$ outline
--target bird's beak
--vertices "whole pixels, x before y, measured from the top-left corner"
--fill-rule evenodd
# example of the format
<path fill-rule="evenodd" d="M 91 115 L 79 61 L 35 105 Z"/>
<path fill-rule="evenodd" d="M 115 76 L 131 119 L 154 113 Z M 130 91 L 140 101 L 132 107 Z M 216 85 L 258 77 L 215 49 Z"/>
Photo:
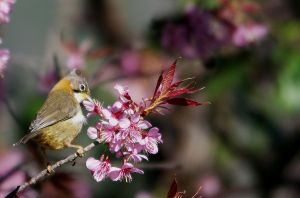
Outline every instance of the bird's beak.
<path fill-rule="evenodd" d="M 86 99 L 85 100 L 92 102 L 93 102 L 93 100 L 91 96 L 90 95 L 86 95 Z"/>

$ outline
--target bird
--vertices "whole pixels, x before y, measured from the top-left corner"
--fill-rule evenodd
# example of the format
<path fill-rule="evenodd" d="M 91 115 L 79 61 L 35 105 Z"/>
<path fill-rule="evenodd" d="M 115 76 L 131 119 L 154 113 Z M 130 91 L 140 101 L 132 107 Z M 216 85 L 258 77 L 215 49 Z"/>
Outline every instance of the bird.
<path fill-rule="evenodd" d="M 82 102 L 86 100 L 92 101 L 89 87 L 87 82 L 79 70 L 74 69 L 66 76 L 56 83 L 49 93 L 47 98 L 31 123 L 29 128 L 29 132 L 14 145 L 24 144 L 31 140 L 35 141 L 42 149 L 43 151 L 48 150 L 58 150 L 66 148 L 76 148 L 79 156 L 83 155 L 84 151 L 82 146 L 73 143 L 73 142 L 80 132 L 84 123 L 86 122 L 86 118 L 83 114 L 81 107 Z M 47 168 L 50 173 L 51 166 L 48 164 Z"/>

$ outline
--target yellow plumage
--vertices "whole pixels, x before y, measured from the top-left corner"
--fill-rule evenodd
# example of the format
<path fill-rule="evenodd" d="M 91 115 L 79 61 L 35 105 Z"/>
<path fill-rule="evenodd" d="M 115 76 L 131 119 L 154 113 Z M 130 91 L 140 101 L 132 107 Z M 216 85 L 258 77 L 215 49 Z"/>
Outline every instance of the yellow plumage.
<path fill-rule="evenodd" d="M 66 148 L 67 147 L 82 148 L 81 146 L 72 144 L 74 140 L 80 132 L 85 119 L 81 109 L 80 104 L 82 101 L 90 98 L 90 93 L 85 79 L 80 76 L 77 70 L 75 70 L 56 84 L 50 92 L 45 102 L 37 114 L 36 118 L 32 122 L 29 129 L 31 131 L 21 139 L 19 143 L 25 143 L 31 139 L 37 142 L 42 148 L 54 150 Z"/>

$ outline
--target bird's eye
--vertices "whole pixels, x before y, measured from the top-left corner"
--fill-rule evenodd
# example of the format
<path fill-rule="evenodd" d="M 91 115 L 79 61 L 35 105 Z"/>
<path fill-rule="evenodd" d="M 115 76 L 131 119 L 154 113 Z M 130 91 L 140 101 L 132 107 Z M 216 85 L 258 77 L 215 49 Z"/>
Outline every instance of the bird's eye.
<path fill-rule="evenodd" d="M 86 87 L 84 84 L 80 84 L 79 88 L 80 90 L 81 91 L 85 91 Z"/>

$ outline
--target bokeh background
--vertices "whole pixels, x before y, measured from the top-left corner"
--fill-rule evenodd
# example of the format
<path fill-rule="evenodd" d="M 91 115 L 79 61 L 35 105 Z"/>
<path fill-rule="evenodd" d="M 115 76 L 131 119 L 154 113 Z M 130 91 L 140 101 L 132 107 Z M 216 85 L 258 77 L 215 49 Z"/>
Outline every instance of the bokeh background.
<path fill-rule="evenodd" d="M 85 165 L 85 160 L 87 156 L 100 157 L 101 149 L 89 153 L 82 159 L 78 159 L 75 166 L 68 164 L 58 170 L 55 176 L 41 183 L 25 193 L 22 197 L 118 197 L 155 198 L 165 197 L 176 174 L 179 191 L 186 191 L 185 197 L 192 197 L 201 186 L 200 196 L 205 197 L 250 197 L 295 198 L 300 197 L 300 90 L 300 4 L 298 0 L 151 0 L 67 0 L 61 1 L 19 0 L 13 7 L 10 23 L 0 28 L 4 46 L 10 50 L 11 58 L 4 77 L 0 82 L 0 195 L 1 198 L 15 187 L 40 171 L 43 167 L 37 154 L 35 145 L 30 144 L 13 148 L 12 144 L 20 139 L 26 132 L 31 120 L 45 99 L 52 85 L 72 68 L 81 68 L 89 80 L 93 96 L 106 105 L 112 104 L 117 98 L 113 87 L 115 83 L 127 85 L 133 98 L 137 101 L 152 95 L 158 74 L 178 57 L 182 57 L 178 62 L 176 78 L 196 77 L 196 87 L 207 87 L 202 91 L 193 95 L 193 99 L 201 101 L 211 101 L 210 105 L 193 108 L 173 108 L 163 116 L 155 115 L 148 118 L 152 123 L 160 128 L 164 142 L 160 147 L 159 155 L 149 156 L 149 162 L 143 163 L 144 175 L 135 175 L 131 183 L 106 181 L 96 184 Z M 68 149 L 64 151 L 46 153 L 53 162 L 63 158 L 74 151 Z M 84 129 L 77 142 L 85 146 L 90 142 Z"/>

